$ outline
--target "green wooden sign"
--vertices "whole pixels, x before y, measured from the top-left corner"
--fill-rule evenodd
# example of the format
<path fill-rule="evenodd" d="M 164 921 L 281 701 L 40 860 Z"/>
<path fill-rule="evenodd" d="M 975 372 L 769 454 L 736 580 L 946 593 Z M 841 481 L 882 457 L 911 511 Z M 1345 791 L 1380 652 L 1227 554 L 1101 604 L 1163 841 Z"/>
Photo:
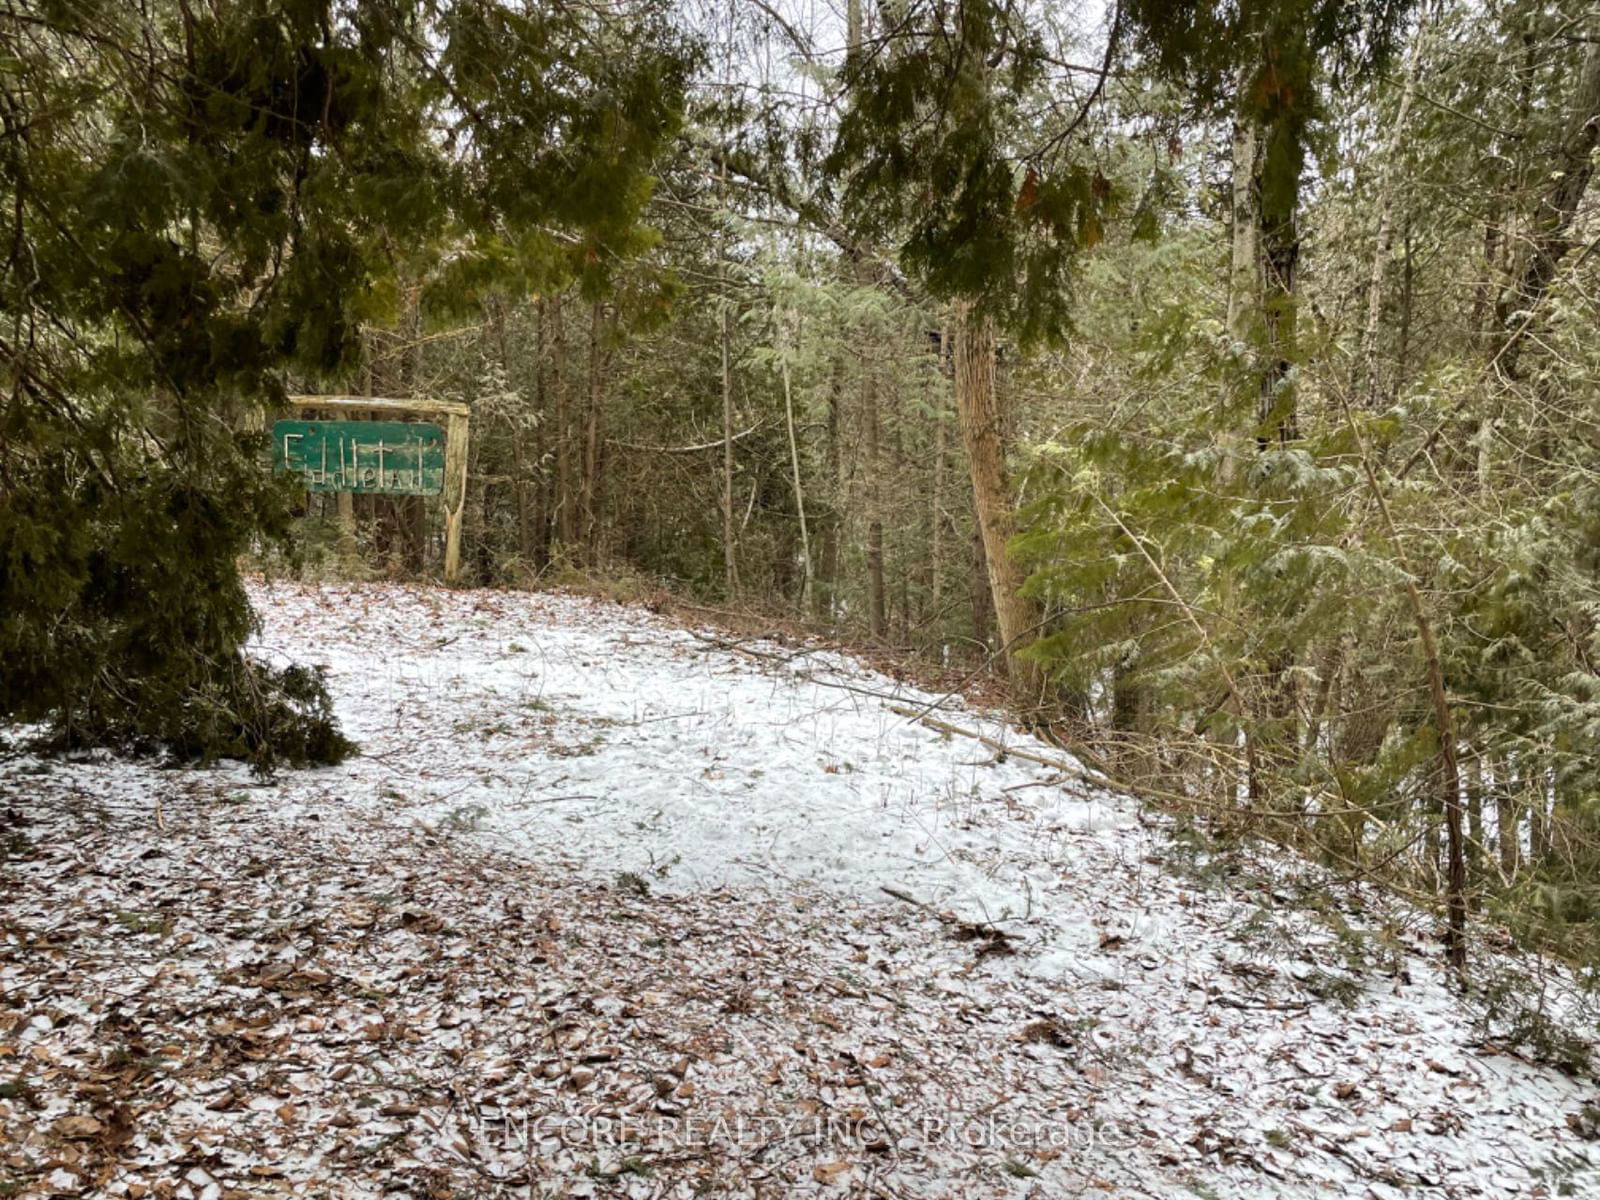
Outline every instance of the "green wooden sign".
<path fill-rule="evenodd" d="M 430 495 L 442 492 L 445 461 L 445 435 L 439 426 L 422 422 L 339 421 L 280 420 L 273 425 L 273 464 L 275 472 L 300 474 L 309 491 L 412 495 Z"/>

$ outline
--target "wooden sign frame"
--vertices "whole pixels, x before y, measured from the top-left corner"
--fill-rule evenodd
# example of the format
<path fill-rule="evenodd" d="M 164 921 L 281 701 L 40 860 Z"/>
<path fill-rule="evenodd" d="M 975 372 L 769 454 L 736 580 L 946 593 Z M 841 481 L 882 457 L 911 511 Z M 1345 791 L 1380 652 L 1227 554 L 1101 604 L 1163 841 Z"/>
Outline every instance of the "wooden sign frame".
<path fill-rule="evenodd" d="M 445 460 L 442 497 L 444 502 L 446 525 L 444 577 L 447 584 L 456 584 L 460 569 L 460 548 L 465 496 L 470 413 L 469 406 L 459 402 L 417 398 L 407 399 L 346 395 L 290 395 L 287 402 L 294 408 L 304 410 L 324 410 L 339 414 L 439 416 L 445 419 Z"/>

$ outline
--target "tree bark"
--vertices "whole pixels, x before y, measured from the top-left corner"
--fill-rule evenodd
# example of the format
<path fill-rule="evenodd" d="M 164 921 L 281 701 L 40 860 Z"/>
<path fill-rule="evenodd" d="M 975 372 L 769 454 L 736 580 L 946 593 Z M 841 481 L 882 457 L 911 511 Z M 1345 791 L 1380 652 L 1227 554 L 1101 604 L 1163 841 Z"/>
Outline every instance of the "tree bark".
<path fill-rule="evenodd" d="M 794 495 L 801 543 L 802 569 L 801 589 L 797 604 L 799 611 L 804 612 L 813 584 L 813 568 L 810 539 L 808 530 L 788 360 L 786 356 L 780 358 L 781 375 L 784 395 L 786 424 L 790 453 Z"/>
<path fill-rule="evenodd" d="M 818 546 L 817 573 L 813 595 L 814 615 L 820 620 L 831 623 L 834 619 L 842 520 L 841 501 L 844 491 L 842 456 L 840 450 L 840 427 L 845 361 L 842 353 L 834 357 L 830 368 L 825 437 L 826 474 L 833 492 L 831 501 L 817 523 Z"/>
<path fill-rule="evenodd" d="M 725 288 L 721 300 L 720 343 L 722 422 L 723 431 L 721 477 L 722 533 L 726 598 L 731 601 L 737 597 L 738 581 L 734 523 L 733 479 L 734 473 L 733 408 L 730 349 L 731 338 L 729 304 Z"/>
<path fill-rule="evenodd" d="M 886 595 L 884 561 L 884 533 L 881 484 L 882 468 L 879 374 L 876 358 L 877 348 L 872 342 L 871 328 L 863 332 L 864 341 L 860 353 L 860 386 L 865 488 L 864 502 L 866 525 L 865 559 L 869 635 L 876 640 L 886 633 Z M 877 287 L 880 275 L 866 257 L 858 257 L 854 265 L 856 282 L 864 288 Z"/>
<path fill-rule="evenodd" d="M 531 564 L 533 557 L 533 515 L 527 476 L 524 440 L 525 423 L 524 414 L 519 411 L 510 414 L 509 421 L 513 474 L 512 486 L 516 510 L 518 556 L 525 565 Z M 497 297 L 491 304 L 490 317 L 503 378 L 509 387 L 511 377 L 511 367 L 506 329 L 506 301 Z"/>
<path fill-rule="evenodd" d="M 604 496 L 604 416 L 609 358 L 605 345 L 605 305 L 597 299 L 592 303 L 589 354 L 589 392 L 585 431 L 583 494 L 583 539 L 590 564 L 599 562 Z"/>
<path fill-rule="evenodd" d="M 550 298 L 550 369 L 549 376 L 554 402 L 554 436 L 556 444 L 556 491 L 554 502 L 557 540 L 561 546 L 570 548 L 576 542 L 577 520 L 577 505 L 574 490 L 574 463 L 573 434 L 566 375 L 566 344 L 562 295 L 559 291 Z"/>
<path fill-rule="evenodd" d="M 1232 194 L 1228 327 L 1230 338 L 1247 346 L 1252 342 L 1250 323 L 1256 316 L 1261 286 L 1261 265 L 1259 241 L 1260 204 L 1257 189 L 1258 157 L 1258 132 L 1255 123 L 1240 118 L 1235 120 L 1232 138 Z"/>
<path fill-rule="evenodd" d="M 1598 23 L 1580 71 L 1570 112 L 1546 179 L 1550 180 L 1534 214 L 1532 227 L 1512 285 L 1502 292 L 1496 307 L 1497 324 L 1503 335 L 1497 356 L 1505 373 L 1514 377 L 1523 332 L 1572 244 L 1567 235 L 1595 170 L 1594 152 L 1600 141 L 1600 23 Z"/>
<path fill-rule="evenodd" d="M 1039 704 L 1043 697 L 1043 675 L 1038 666 L 1018 656 L 1035 638 L 1038 621 L 1035 605 L 1021 594 L 1025 577 L 1008 544 L 1017 530 L 1006 472 L 1002 414 L 996 387 L 996 342 L 991 320 L 972 311 L 970 304 L 959 303 L 956 312 L 955 383 L 956 404 L 968 458 L 975 507 L 1004 662 L 1018 699 L 1025 704 Z"/>
<path fill-rule="evenodd" d="M 974 519 L 971 544 L 970 601 L 974 639 L 985 653 L 989 652 L 993 619 L 993 602 L 981 529 L 978 521 Z"/>
<path fill-rule="evenodd" d="M 944 563 L 943 526 L 943 495 L 945 488 L 945 461 L 947 454 L 947 425 L 941 404 L 936 403 L 934 411 L 934 437 L 930 510 L 930 585 L 929 616 L 938 622 L 943 602 Z M 941 354 L 946 337 L 941 334 Z M 940 394 L 936 391 L 936 401 Z"/>
<path fill-rule="evenodd" d="M 1263 449 L 1274 443 L 1283 448 L 1299 439 L 1298 414 L 1292 370 L 1297 355 L 1296 344 L 1297 307 L 1296 288 L 1300 246 L 1296 215 L 1290 214 L 1266 225 L 1261 232 L 1264 249 L 1264 293 L 1262 311 L 1265 328 L 1266 369 L 1262 373 L 1258 402 L 1258 443 Z"/>
<path fill-rule="evenodd" d="M 1514 796 L 1507 773 L 1506 764 L 1490 758 L 1485 766 L 1492 779 L 1496 824 L 1496 838 L 1501 872 L 1506 880 L 1514 879 L 1520 867 L 1520 826 L 1514 803 Z"/>
<path fill-rule="evenodd" d="M 410 569 L 419 576 L 426 568 L 430 535 L 427 499 L 422 496 L 397 497 L 398 509 L 407 530 L 405 542 Z M 406 341 L 402 361 L 403 395 L 408 398 L 414 398 L 422 384 L 421 339 L 422 321 L 419 296 L 413 292 L 409 302 L 405 335 Z"/>
<path fill-rule="evenodd" d="M 1425 21 L 1414 37 L 1408 53 L 1404 81 L 1394 124 L 1383 149 L 1376 197 L 1378 216 L 1372 262 L 1368 282 L 1366 323 L 1362 340 L 1366 405 L 1370 410 L 1379 408 L 1382 395 L 1381 373 L 1379 367 L 1380 332 L 1386 269 L 1392 251 L 1394 227 L 1393 217 L 1395 182 L 1403 140 L 1406 133 L 1427 26 Z"/>
<path fill-rule="evenodd" d="M 886 626 L 886 601 L 884 567 L 884 530 L 882 518 L 881 467 L 881 432 L 876 371 L 870 347 L 863 355 L 862 392 L 862 420 L 864 425 L 867 529 L 865 553 L 869 633 L 874 639 L 883 638 Z"/>
<path fill-rule="evenodd" d="M 533 451 L 532 460 L 534 475 L 531 488 L 532 497 L 533 561 L 541 569 L 548 564 L 550 556 L 551 516 L 554 506 L 554 487 L 549 465 L 549 446 L 553 390 L 550 377 L 551 324 L 548 299 L 541 297 L 536 302 L 537 324 L 537 352 L 535 376 L 537 418 L 533 426 Z"/>

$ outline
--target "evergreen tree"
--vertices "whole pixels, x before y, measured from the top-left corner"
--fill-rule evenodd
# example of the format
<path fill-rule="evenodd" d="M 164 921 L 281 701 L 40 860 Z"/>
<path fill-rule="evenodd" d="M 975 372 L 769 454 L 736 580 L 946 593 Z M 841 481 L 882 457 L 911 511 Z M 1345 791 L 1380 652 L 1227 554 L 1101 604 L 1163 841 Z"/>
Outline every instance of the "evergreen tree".
<path fill-rule="evenodd" d="M 857 48 L 844 70 L 850 99 L 827 164 L 845 185 L 845 213 L 873 239 L 898 242 L 900 263 L 936 298 L 953 305 L 955 393 L 1000 637 L 1023 698 L 1037 704 L 1044 684 L 1031 659 L 1022 655 L 1040 625 L 1009 544 L 1016 530 L 1006 464 L 1006 417 L 996 384 L 997 325 L 1027 345 L 1060 336 L 1066 326 L 1075 254 L 1101 240 L 1112 193 L 1108 179 L 1081 156 L 1075 138 L 1089 108 L 1059 104 L 1045 71 L 1059 59 L 1019 7 L 991 0 L 909 4 L 870 53 Z"/>
<path fill-rule="evenodd" d="M 332 760 L 345 751 L 314 676 L 271 673 L 242 656 L 252 621 L 235 563 L 250 547 L 286 536 L 293 490 L 266 478 L 258 416 L 283 394 L 287 375 L 316 384 L 348 372 L 361 350 L 360 327 L 396 311 L 396 264 L 421 252 L 439 259 L 434 300 L 459 303 L 498 278 L 538 284 L 579 275 L 601 279 L 634 241 L 654 153 L 676 131 L 691 51 L 658 2 L 608 6 L 512 0 L 377 0 L 352 6 L 329 0 L 76 0 L 15 5 L 0 14 L 0 186 L 7 260 L 0 282 L 6 386 L 0 416 L 0 715 L 52 723 L 66 740 L 170 745 L 183 754 L 247 754 L 259 762 Z"/>

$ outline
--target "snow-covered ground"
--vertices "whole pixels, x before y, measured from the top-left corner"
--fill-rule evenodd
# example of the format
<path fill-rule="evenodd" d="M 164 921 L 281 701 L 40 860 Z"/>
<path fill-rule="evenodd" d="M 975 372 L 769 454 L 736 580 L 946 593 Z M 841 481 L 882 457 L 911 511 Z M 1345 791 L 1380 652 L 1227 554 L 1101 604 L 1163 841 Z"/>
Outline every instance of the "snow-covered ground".
<path fill-rule="evenodd" d="M 0 761 L 0 954 L 0 1183 L 65 1194 L 306 1195 L 1363 1197 L 1600 1194 L 1593 1088 L 1487 1042 L 1449 988 L 1425 922 L 1385 927 L 1303 872 L 1208 869 L 1134 803 L 1026 758 L 926 727 L 909 709 L 1073 768 L 1064 755 L 982 714 L 900 684 L 837 653 L 682 629 L 638 609 L 556 595 L 273 584 L 256 589 L 269 656 L 327 665 L 343 723 L 364 754 L 346 765 L 255 784 L 241 770 L 173 771 L 109 762 Z"/>

